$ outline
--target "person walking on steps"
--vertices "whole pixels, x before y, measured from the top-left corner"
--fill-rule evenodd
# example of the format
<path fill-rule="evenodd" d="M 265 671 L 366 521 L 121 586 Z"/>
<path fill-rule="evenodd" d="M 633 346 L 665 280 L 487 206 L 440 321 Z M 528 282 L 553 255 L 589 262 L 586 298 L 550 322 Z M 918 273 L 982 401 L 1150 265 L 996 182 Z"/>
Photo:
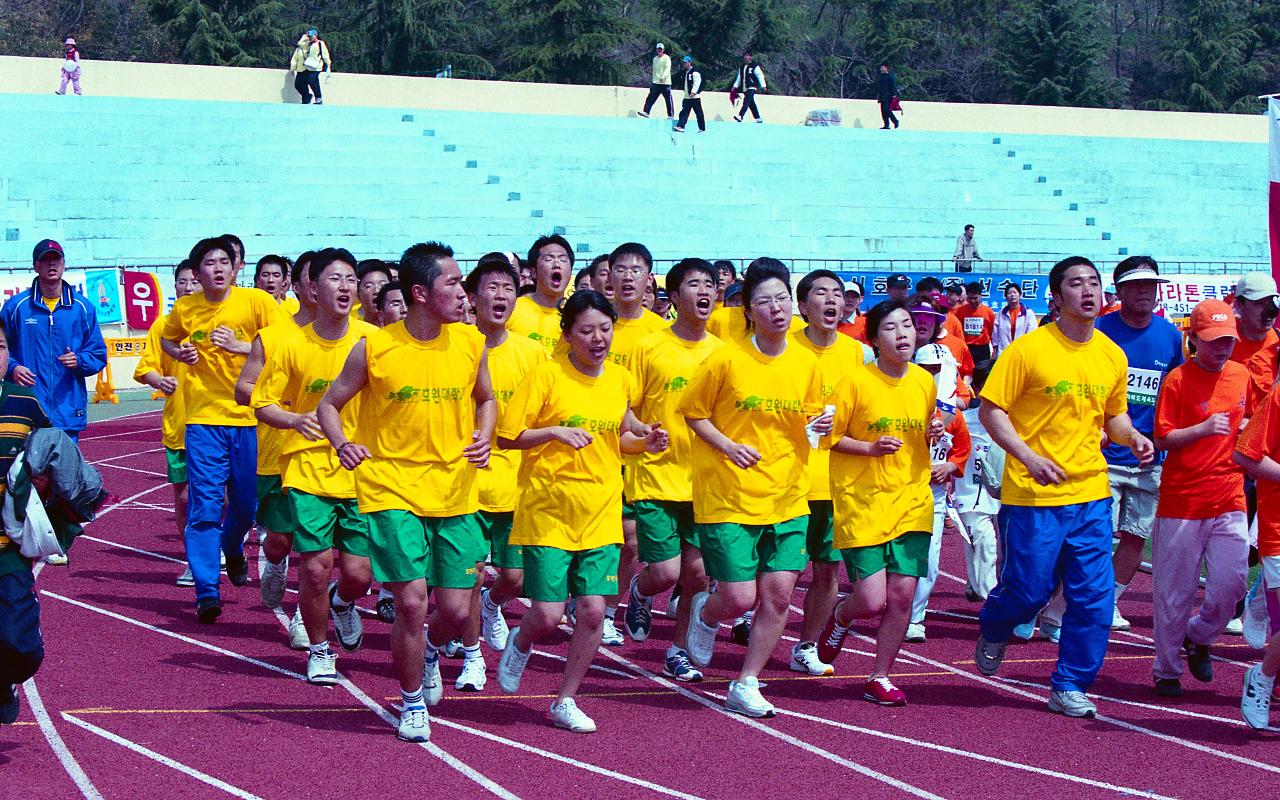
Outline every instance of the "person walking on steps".
<path fill-rule="evenodd" d="M 317 29 L 311 27 L 298 42 L 291 65 L 291 70 L 296 73 L 294 85 L 300 95 L 302 104 L 310 104 L 314 94 L 314 104 L 324 104 L 320 84 L 320 73 L 330 74 L 332 64 L 328 46 L 318 35 Z"/>
<path fill-rule="evenodd" d="M 665 102 L 668 118 L 675 117 L 671 84 L 672 73 L 670 56 L 666 54 L 664 44 L 660 42 L 655 45 L 655 55 L 652 61 L 652 77 L 650 89 L 641 112 L 637 112 L 639 116 L 646 118 L 650 117 L 650 112 L 658 97 L 662 97 Z"/>
<path fill-rule="evenodd" d="M 879 68 L 879 73 L 877 77 L 877 99 L 879 103 L 883 124 L 881 130 L 889 129 L 891 124 L 894 129 L 899 128 L 899 122 L 893 111 L 892 106 L 898 94 L 895 77 L 890 71 L 888 64 L 882 63 Z"/>
<path fill-rule="evenodd" d="M 61 82 L 56 94 L 65 95 L 68 83 L 72 85 L 76 95 L 82 95 L 80 84 L 81 69 L 80 62 L 80 56 L 76 42 L 74 38 L 68 37 L 65 41 L 64 61 L 61 70 Z"/>
<path fill-rule="evenodd" d="M 764 122 L 755 101 L 756 93 L 767 91 L 767 86 L 764 74 L 759 65 L 753 63 L 753 58 L 751 52 L 745 52 L 743 56 L 743 63 L 738 72 L 731 90 L 731 104 L 739 93 L 743 95 L 743 101 L 740 111 L 735 117 L 735 121 L 742 122 L 749 110 L 758 124 Z"/>
<path fill-rule="evenodd" d="M 696 117 L 700 133 L 706 131 L 705 119 L 700 96 L 703 83 L 701 72 L 695 67 L 691 56 L 685 55 L 682 60 L 685 69 L 683 81 L 684 93 L 680 115 L 674 130 L 683 133 L 691 112 Z"/>

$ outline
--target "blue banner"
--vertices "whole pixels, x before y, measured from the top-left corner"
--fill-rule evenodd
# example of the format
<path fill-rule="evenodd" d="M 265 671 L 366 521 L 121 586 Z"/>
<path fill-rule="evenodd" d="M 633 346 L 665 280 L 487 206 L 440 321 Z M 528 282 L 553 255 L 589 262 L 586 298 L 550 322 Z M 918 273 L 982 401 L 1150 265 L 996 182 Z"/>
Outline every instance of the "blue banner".
<path fill-rule="evenodd" d="M 905 274 L 911 281 L 913 295 L 915 284 L 924 277 L 937 277 L 945 286 L 960 285 L 975 281 L 983 285 L 984 302 L 997 310 L 1003 308 L 1005 287 L 1016 284 L 1022 291 L 1024 304 L 1039 316 L 1048 313 L 1049 290 L 1047 274 L 982 273 L 934 275 L 930 273 L 918 272 L 895 273 L 887 272 L 854 272 L 835 270 L 842 279 L 855 281 L 862 285 L 865 293 L 861 308 L 864 313 L 877 303 L 887 299 L 887 278 L 893 274 Z"/>
<path fill-rule="evenodd" d="M 85 276 L 84 294 L 96 310 L 99 324 L 118 323 L 123 321 L 119 270 L 114 269 L 86 270 Z"/>

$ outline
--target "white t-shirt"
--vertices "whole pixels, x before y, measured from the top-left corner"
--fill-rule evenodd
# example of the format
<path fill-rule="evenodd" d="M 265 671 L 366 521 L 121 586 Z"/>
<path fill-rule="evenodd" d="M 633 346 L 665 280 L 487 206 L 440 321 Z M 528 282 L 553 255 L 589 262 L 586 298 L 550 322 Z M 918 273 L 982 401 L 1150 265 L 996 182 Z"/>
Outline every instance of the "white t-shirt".
<path fill-rule="evenodd" d="M 980 421 L 978 408 L 970 408 L 963 412 L 965 421 L 968 426 L 972 444 L 964 475 L 955 479 L 955 505 L 961 513 L 975 512 L 994 515 L 1000 511 L 1000 501 L 992 496 L 988 490 L 981 485 L 979 470 L 985 468 L 979 465 L 992 445 L 992 439 Z"/>

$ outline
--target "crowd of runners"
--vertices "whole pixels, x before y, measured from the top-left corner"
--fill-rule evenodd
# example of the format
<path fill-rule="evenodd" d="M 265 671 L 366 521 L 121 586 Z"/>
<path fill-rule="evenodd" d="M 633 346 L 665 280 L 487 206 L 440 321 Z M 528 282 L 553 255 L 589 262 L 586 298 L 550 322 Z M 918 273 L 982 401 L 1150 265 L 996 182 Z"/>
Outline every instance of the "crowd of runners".
<path fill-rule="evenodd" d="M 1041 633 L 1060 646 L 1047 707 L 1075 718 L 1097 713 L 1087 693 L 1103 663 L 1111 630 L 1129 627 L 1117 604 L 1152 541 L 1155 694 L 1179 696 L 1184 665 L 1196 681 L 1212 680 L 1212 642 L 1235 625 L 1266 657 L 1246 674 L 1241 705 L 1247 723 L 1264 728 L 1280 656 L 1280 438 L 1275 283 L 1268 274 L 1243 275 L 1233 298 L 1204 300 L 1182 329 L 1158 314 L 1159 267 L 1149 257 L 1126 258 L 1106 279 L 1088 258 L 1064 258 L 1049 273 L 1053 322 L 1026 321 L 1016 302 L 994 356 L 991 342 L 1000 321 L 971 283 L 965 299 L 937 279 L 891 279 L 892 297 L 862 313 L 862 287 L 824 269 L 793 279 L 782 262 L 760 257 L 738 278 L 732 264 L 688 257 L 656 280 L 647 247 L 627 242 L 575 274 L 574 249 L 560 235 L 538 238 L 526 255 L 488 253 L 465 276 L 447 245 L 416 243 L 393 265 L 334 249 L 258 260 L 253 289 L 236 286 L 245 258 L 240 240 L 225 235 L 200 241 L 174 273 L 175 308 L 155 324 L 137 378 L 167 395 L 162 431 L 189 568 L 177 581 L 194 587 L 197 619 L 210 624 L 221 614 L 220 562 L 234 587 L 251 580 L 242 544 L 257 523 L 265 562 L 259 589 L 267 608 L 282 607 L 291 555 L 296 553 L 298 594 L 288 644 L 306 652 L 306 679 L 322 686 L 339 680 L 329 621 L 342 651 L 361 648 L 364 623 L 355 602 L 377 591 L 376 616 L 391 625 L 391 664 L 403 695 L 399 738 L 424 742 L 444 690 L 439 658 L 462 655 L 455 691 L 485 690 L 489 647 L 501 691 L 516 693 L 534 645 L 564 624 L 573 628 L 559 692 L 549 711 L 555 726 L 586 733 L 597 726 L 574 698 L 597 648 L 650 638 L 657 597 L 675 619 L 663 672 L 677 681 L 701 681 L 726 628 L 747 651 L 724 705 L 751 718 L 774 715 L 761 681 L 789 616 L 798 577 L 812 569 L 789 669 L 811 675 L 833 675 L 848 632 L 861 625 L 875 636 L 875 663 L 860 696 L 881 706 L 907 703 L 891 676 L 902 643 L 926 641 L 925 618 L 944 540 L 964 543 L 968 600 L 982 604 L 975 659 L 981 673 L 996 675 L 1009 641 Z M 1113 282 L 1119 311 L 1103 303 Z"/>

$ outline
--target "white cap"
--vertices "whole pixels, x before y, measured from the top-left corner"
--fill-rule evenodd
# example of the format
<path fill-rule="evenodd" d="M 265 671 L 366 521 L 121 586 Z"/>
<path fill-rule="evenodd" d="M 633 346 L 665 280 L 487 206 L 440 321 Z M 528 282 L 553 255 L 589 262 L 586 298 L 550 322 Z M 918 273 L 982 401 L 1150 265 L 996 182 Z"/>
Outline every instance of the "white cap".
<path fill-rule="evenodd" d="M 917 349 L 912 363 L 922 366 L 940 366 L 946 363 L 947 359 L 948 353 L 944 347 L 935 343 L 929 343 Z"/>
<path fill-rule="evenodd" d="M 1235 291 L 1236 297 L 1253 301 L 1265 299 L 1269 297 L 1275 298 L 1280 294 L 1277 290 L 1277 283 L 1272 275 L 1261 272 L 1243 274 L 1237 285 Z"/>
<path fill-rule="evenodd" d="M 843 283 L 844 292 L 853 291 L 857 293 L 861 296 L 863 292 L 859 284 L 853 280 L 845 279 Z"/>
<path fill-rule="evenodd" d="M 655 49 L 664 49 L 665 51 L 665 47 L 662 42 L 658 42 L 655 47 Z"/>

